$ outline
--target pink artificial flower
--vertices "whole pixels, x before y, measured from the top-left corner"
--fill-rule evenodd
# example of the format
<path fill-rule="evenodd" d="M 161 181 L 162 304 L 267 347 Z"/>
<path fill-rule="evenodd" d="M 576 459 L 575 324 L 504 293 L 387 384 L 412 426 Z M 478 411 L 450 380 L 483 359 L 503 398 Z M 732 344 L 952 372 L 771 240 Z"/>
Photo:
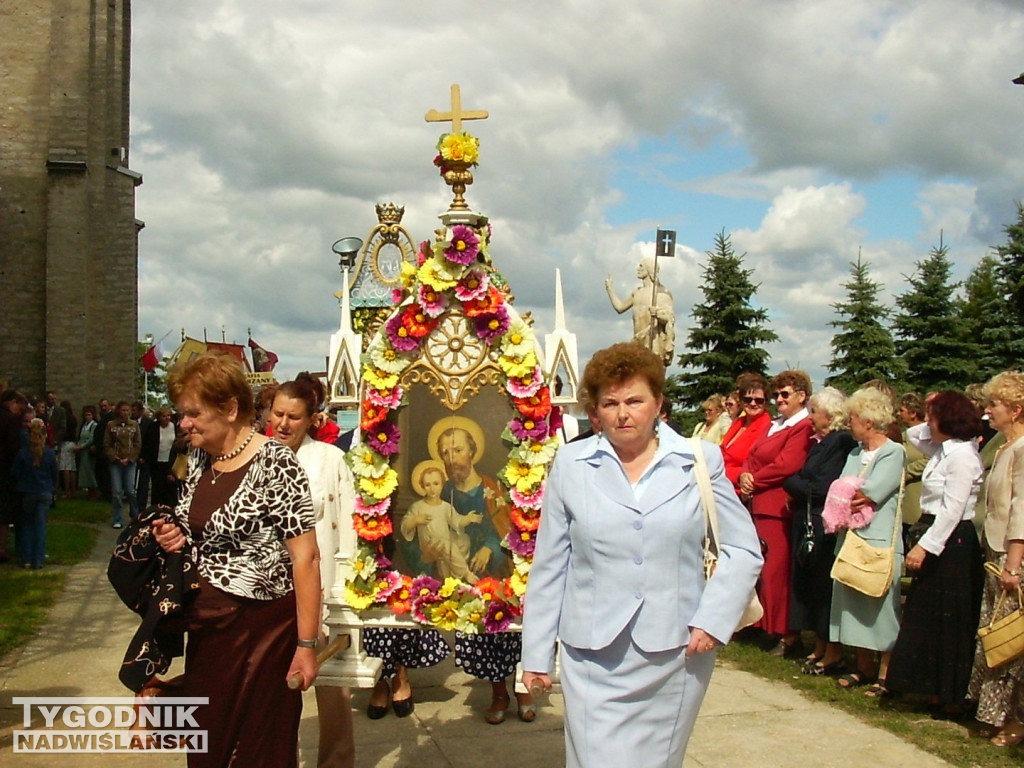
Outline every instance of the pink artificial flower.
<path fill-rule="evenodd" d="M 419 341 L 410 334 L 408 329 L 403 322 L 403 315 L 400 313 L 395 315 L 386 322 L 385 329 L 389 341 L 395 350 L 402 352 L 408 352 L 419 348 Z"/>
<path fill-rule="evenodd" d="M 430 243 L 425 240 L 420 242 L 417 254 L 417 266 L 422 266 L 426 261 L 426 260 L 432 256 L 432 251 Z"/>
<path fill-rule="evenodd" d="M 521 377 L 509 377 L 507 384 L 507 389 L 513 396 L 522 398 L 531 397 L 536 394 L 543 385 L 543 375 L 540 366 L 536 366 L 533 372 L 527 376 Z"/>
<path fill-rule="evenodd" d="M 519 555 L 525 557 L 532 557 L 536 546 L 536 531 L 511 529 L 506 538 L 510 550 Z"/>
<path fill-rule="evenodd" d="M 457 283 L 454 290 L 457 298 L 463 302 L 476 300 L 486 295 L 489 287 L 489 278 L 487 272 L 482 268 L 476 267 L 470 269 Z"/>
<path fill-rule="evenodd" d="M 390 390 L 381 390 L 367 386 L 366 394 L 366 398 L 375 405 L 390 409 L 396 409 L 400 404 L 403 396 L 403 392 L 401 388 L 396 386 Z"/>
<path fill-rule="evenodd" d="M 501 601 L 496 600 L 489 603 L 484 619 L 484 623 L 485 631 L 489 633 L 501 632 L 506 630 L 510 624 L 513 617 L 512 612 L 507 604 Z"/>
<path fill-rule="evenodd" d="M 529 439 L 538 440 L 542 440 L 549 436 L 549 426 L 545 421 L 541 420 L 535 421 L 526 417 L 518 416 L 509 423 L 510 430 L 517 439 L 521 441 Z"/>
<path fill-rule="evenodd" d="M 435 318 L 439 317 L 448 306 L 448 297 L 446 293 L 437 290 L 426 284 L 421 284 L 418 290 L 417 298 L 422 310 L 428 317 Z"/>
<path fill-rule="evenodd" d="M 540 487 L 531 494 L 524 494 L 517 491 L 515 487 L 511 487 L 509 492 L 511 500 L 518 506 L 530 509 L 541 509 L 543 498 L 544 482 Z"/>
<path fill-rule="evenodd" d="M 479 251 L 480 240 L 472 228 L 465 225 L 457 225 L 452 228 L 450 239 L 446 245 L 444 252 L 445 258 L 455 263 L 467 265 L 475 261 Z"/>
<path fill-rule="evenodd" d="M 395 453 L 399 450 L 399 443 L 401 436 L 401 432 L 397 426 L 389 422 L 385 421 L 376 426 L 374 429 L 366 434 L 368 446 L 378 453 L 384 456 L 389 456 Z"/>
<path fill-rule="evenodd" d="M 391 570 L 378 574 L 377 580 L 377 584 L 379 588 L 375 598 L 379 602 L 383 602 L 402 585 L 402 579 L 400 574 L 396 571 Z"/>
<path fill-rule="evenodd" d="M 474 328 L 477 336 L 488 344 L 501 337 L 506 333 L 509 327 L 510 321 L 507 308 L 503 305 L 497 307 L 493 314 L 481 315 L 474 318 Z"/>
<path fill-rule="evenodd" d="M 387 513 L 391 504 L 391 498 L 390 496 L 373 504 L 367 504 L 363 499 L 363 495 L 356 495 L 354 503 L 355 512 L 360 515 L 365 517 L 374 516 L 380 516 Z"/>

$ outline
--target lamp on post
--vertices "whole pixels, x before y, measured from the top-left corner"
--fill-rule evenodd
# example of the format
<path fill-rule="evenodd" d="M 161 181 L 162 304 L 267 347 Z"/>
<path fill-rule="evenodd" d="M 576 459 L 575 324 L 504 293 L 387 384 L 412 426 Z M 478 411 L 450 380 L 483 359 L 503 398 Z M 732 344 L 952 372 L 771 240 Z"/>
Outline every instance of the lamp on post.
<path fill-rule="evenodd" d="M 345 276 L 355 265 L 356 258 L 359 250 L 363 244 L 362 238 L 354 237 L 346 237 L 336 241 L 332 246 L 332 251 L 339 256 L 339 267 Z"/>

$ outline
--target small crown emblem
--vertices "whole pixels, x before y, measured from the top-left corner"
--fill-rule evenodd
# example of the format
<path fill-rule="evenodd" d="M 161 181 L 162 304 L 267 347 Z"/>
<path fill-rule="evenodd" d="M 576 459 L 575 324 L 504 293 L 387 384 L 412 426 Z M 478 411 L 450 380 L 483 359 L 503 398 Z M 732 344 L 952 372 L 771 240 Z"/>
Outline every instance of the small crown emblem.
<path fill-rule="evenodd" d="M 404 215 L 404 206 L 397 206 L 393 203 L 382 204 L 378 203 L 376 206 L 376 213 L 378 217 L 378 223 L 386 225 L 395 225 L 400 224 Z"/>

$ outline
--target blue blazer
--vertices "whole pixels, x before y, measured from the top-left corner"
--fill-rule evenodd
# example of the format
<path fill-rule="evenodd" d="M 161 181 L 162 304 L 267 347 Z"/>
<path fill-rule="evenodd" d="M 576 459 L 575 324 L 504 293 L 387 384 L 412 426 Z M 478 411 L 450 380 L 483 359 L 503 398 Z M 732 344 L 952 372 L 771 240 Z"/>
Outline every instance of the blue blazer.
<path fill-rule="evenodd" d="M 724 465 L 719 446 L 702 442 L 712 480 L 721 537 L 719 560 L 714 576 L 705 584 L 702 567 L 705 520 L 696 479 L 691 444 L 663 424 L 659 429 L 660 444 L 638 498 L 606 438 L 596 436 L 560 447 L 547 483 L 534 561 L 530 571 L 523 623 L 523 669 L 543 673 L 553 668 L 556 636 L 572 647 L 595 650 L 607 647 L 629 625 L 635 645 L 648 652 L 685 647 L 692 627 L 701 628 L 723 643 L 729 640 L 750 597 L 763 562 L 753 522 L 724 474 Z"/>

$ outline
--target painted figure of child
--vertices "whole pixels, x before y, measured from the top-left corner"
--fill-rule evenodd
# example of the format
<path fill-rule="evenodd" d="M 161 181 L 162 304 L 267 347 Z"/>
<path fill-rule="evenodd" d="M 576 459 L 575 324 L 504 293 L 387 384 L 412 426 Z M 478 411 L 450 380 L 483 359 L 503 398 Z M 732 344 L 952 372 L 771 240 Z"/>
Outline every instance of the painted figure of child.
<path fill-rule="evenodd" d="M 482 514 L 478 512 L 462 515 L 449 503 L 441 499 L 441 492 L 446 480 L 443 464 L 433 460 L 426 460 L 416 465 L 411 475 L 412 487 L 422 498 L 411 504 L 401 523 L 401 532 L 406 541 L 411 541 L 418 535 L 421 558 L 424 563 L 433 563 L 439 578 L 456 577 L 470 584 L 476 583 L 480 578 L 471 571 L 468 565 L 470 541 L 464 530 L 468 525 L 482 521 Z"/>

